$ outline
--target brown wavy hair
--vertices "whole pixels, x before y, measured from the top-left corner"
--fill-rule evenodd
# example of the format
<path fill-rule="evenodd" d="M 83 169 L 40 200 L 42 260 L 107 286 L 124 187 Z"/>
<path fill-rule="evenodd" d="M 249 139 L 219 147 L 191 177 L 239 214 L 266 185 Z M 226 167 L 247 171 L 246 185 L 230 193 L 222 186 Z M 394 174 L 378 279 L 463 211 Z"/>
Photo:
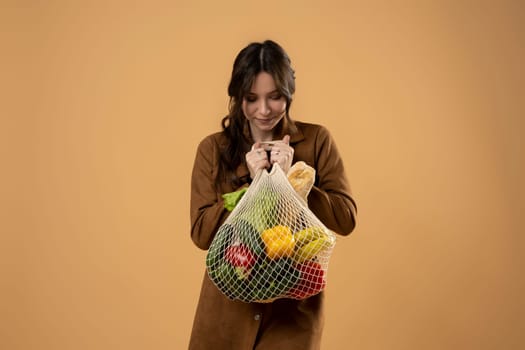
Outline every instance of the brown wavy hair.
<path fill-rule="evenodd" d="M 242 110 L 242 103 L 247 93 L 249 93 L 256 76 L 261 72 L 265 72 L 271 75 L 275 81 L 276 87 L 280 94 L 286 98 L 286 107 L 285 116 L 290 126 L 294 125 L 290 117 L 289 112 L 295 90 L 295 73 L 291 66 L 291 60 L 282 47 L 272 40 L 267 40 L 261 43 L 253 42 L 241 50 L 235 59 L 230 82 L 228 87 L 229 103 L 229 114 L 223 118 L 221 123 L 227 144 L 220 154 L 219 175 L 216 182 L 229 181 L 236 187 L 248 182 L 250 178 L 239 178 L 235 175 L 235 171 L 240 164 L 245 162 L 245 153 L 250 150 L 252 141 L 245 136 L 244 131 L 247 121 Z M 282 127 L 282 120 L 277 127 Z"/>

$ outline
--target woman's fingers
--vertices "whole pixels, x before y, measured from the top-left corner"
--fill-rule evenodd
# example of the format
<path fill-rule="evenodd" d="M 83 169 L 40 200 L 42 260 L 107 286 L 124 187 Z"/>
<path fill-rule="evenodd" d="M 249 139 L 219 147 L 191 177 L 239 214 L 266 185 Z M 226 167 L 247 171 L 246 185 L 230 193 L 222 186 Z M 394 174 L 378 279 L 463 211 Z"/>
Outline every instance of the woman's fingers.
<path fill-rule="evenodd" d="M 254 178 L 256 174 L 260 169 L 269 168 L 270 165 L 266 151 L 261 147 L 260 148 L 260 143 L 256 142 L 252 147 L 252 150 L 246 153 L 246 163 L 252 179 Z"/>
<path fill-rule="evenodd" d="M 290 135 L 285 135 L 281 142 L 276 142 L 272 147 L 270 154 L 270 162 L 273 164 L 278 163 L 283 170 L 283 171 L 287 172 L 291 165 L 293 158 L 294 150 L 289 144 Z"/>
<path fill-rule="evenodd" d="M 287 172 L 291 166 L 293 159 L 294 149 L 289 145 L 290 135 L 285 135 L 282 140 L 267 142 L 257 142 L 253 144 L 251 150 L 246 155 L 246 162 L 252 178 L 254 178 L 255 174 L 261 169 L 268 168 L 275 163 L 279 164 L 283 171 Z"/>

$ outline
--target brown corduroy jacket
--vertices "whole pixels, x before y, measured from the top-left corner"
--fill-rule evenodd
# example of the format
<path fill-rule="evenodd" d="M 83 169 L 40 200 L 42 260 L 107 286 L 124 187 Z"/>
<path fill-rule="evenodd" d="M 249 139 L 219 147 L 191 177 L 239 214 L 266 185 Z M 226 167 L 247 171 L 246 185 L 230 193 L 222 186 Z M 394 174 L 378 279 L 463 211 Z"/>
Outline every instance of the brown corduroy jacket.
<path fill-rule="evenodd" d="M 323 326 L 323 307 L 324 291 L 305 300 L 280 299 L 268 304 L 252 303 L 231 300 L 222 294 L 204 272 L 203 280 L 189 345 L 190 350 L 230 350 L 273 349 L 300 350 L 319 349 Z M 295 122 L 296 129 L 293 133 L 284 120 L 280 134 L 273 139 L 281 139 L 284 134 L 291 134 L 290 144 L 294 149 L 294 158 L 292 164 L 298 161 L 304 161 L 316 170 L 316 178 L 315 183 L 308 197 L 308 205 L 311 210 L 328 228 L 341 235 L 349 235 L 355 227 L 356 207 L 352 198 L 343 163 L 333 139 L 327 129 L 319 125 Z M 191 221 L 191 238 L 198 247 L 204 250 L 208 249 L 218 228 L 228 216 L 229 212 L 225 210 L 221 194 L 239 190 L 228 183 L 222 183 L 217 190 L 215 182 L 218 170 L 219 153 L 226 141 L 221 133 L 215 133 L 203 139 L 198 147 L 192 174 L 190 211 Z M 237 170 L 237 176 L 242 177 L 250 173 L 243 163 Z"/>

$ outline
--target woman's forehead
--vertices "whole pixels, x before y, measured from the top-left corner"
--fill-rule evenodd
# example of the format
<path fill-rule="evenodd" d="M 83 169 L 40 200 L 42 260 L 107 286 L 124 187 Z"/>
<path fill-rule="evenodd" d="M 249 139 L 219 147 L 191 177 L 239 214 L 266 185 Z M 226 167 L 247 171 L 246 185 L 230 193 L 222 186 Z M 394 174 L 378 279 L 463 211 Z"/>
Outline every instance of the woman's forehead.
<path fill-rule="evenodd" d="M 266 94 L 271 93 L 277 91 L 277 87 L 276 86 L 275 81 L 272 75 L 268 73 L 263 71 L 263 72 L 258 73 L 252 83 L 249 93 L 262 94 Z"/>

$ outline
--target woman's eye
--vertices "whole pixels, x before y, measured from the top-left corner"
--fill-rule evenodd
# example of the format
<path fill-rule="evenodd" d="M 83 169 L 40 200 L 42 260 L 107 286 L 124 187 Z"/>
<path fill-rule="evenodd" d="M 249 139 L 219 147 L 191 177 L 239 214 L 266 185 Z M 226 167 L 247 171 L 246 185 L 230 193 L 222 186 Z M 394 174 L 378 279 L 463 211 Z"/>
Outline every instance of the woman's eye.
<path fill-rule="evenodd" d="M 256 101 L 256 98 L 254 97 L 246 97 L 245 99 L 246 101 L 251 103 Z"/>
<path fill-rule="evenodd" d="M 282 95 L 280 94 L 276 95 L 272 95 L 271 98 L 271 99 L 276 100 L 278 100 L 282 98 Z"/>

